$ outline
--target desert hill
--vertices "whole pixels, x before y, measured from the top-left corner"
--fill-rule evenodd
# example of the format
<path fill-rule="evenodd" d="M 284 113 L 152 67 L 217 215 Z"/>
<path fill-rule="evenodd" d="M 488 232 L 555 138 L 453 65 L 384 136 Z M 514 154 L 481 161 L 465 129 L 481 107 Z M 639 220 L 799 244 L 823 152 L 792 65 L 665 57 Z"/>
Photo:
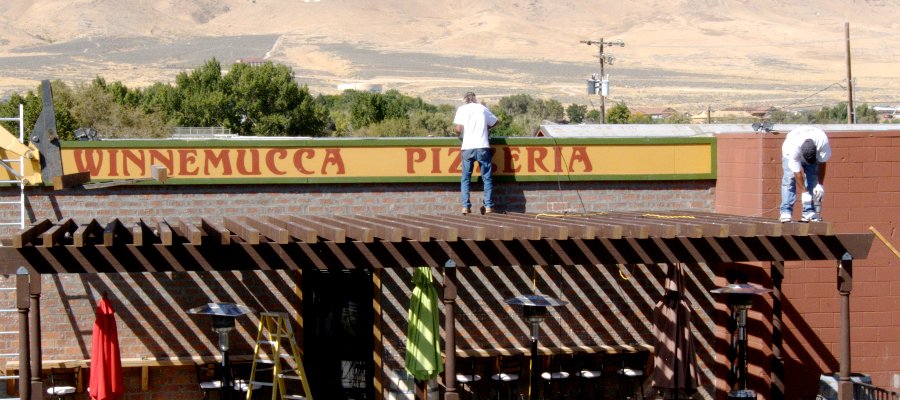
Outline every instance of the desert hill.
<path fill-rule="evenodd" d="M 672 106 L 684 111 L 735 106 L 818 107 L 847 99 L 845 22 L 850 22 L 852 65 L 857 102 L 900 103 L 900 45 L 900 0 L 798 0 L 791 2 L 768 0 L 643 0 L 628 2 L 572 0 L 453 0 L 442 2 L 419 0 L 344 1 L 338 0 L 4 0 L 0 8 L 0 95 L 36 88 L 39 79 L 61 79 L 71 82 L 87 81 L 98 75 L 139 87 L 156 81 L 171 82 L 178 72 L 193 69 L 214 56 L 226 66 L 238 58 L 263 58 L 292 66 L 299 80 L 316 93 L 336 93 L 338 84 L 354 82 L 374 83 L 434 102 L 456 102 L 460 93 L 473 88 L 483 99 L 520 92 L 570 102 L 597 104 L 598 98 L 586 95 L 585 80 L 599 69 L 598 48 L 579 41 L 623 39 L 626 47 L 605 47 L 617 60 L 605 68 L 611 79 L 610 101 L 622 101 L 633 107 Z"/>

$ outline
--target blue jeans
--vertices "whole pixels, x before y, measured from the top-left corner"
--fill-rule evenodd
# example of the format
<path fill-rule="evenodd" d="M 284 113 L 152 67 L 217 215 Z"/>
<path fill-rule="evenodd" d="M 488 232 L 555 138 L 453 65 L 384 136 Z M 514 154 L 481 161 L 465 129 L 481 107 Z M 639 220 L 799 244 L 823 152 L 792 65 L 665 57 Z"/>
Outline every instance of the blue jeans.
<path fill-rule="evenodd" d="M 478 149 L 472 149 L 462 150 L 461 155 L 462 172 L 461 183 L 462 205 L 465 208 L 471 208 L 470 195 L 470 183 L 475 161 L 479 163 L 483 185 L 483 203 L 486 208 L 493 208 L 492 193 L 492 156 L 490 148 L 480 148 Z"/>
<path fill-rule="evenodd" d="M 792 213 L 793 205 L 796 200 L 796 185 L 794 173 L 789 169 L 787 158 L 782 157 L 783 178 L 782 179 L 781 190 L 782 202 L 780 208 L 780 213 Z M 801 164 L 806 178 L 806 187 L 808 192 L 812 195 L 812 191 L 818 183 L 818 164 Z M 805 213 L 814 211 L 814 207 L 811 203 L 808 207 L 804 207 L 802 211 Z"/>

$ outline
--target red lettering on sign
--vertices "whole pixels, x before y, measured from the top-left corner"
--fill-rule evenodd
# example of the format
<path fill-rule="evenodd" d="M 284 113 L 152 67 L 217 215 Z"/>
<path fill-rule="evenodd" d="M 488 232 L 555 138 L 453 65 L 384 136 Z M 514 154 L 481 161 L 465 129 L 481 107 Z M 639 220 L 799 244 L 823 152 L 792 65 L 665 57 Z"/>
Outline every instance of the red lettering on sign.
<path fill-rule="evenodd" d="M 150 165 L 155 165 L 158 163 L 162 164 L 170 173 L 174 172 L 174 161 L 173 154 L 172 150 L 166 150 L 164 155 L 161 151 L 154 149 L 149 150 L 150 160 Z"/>
<path fill-rule="evenodd" d="M 89 172 L 93 176 L 99 176 L 104 163 L 104 153 L 100 150 L 91 150 L 75 149 L 74 154 L 77 172 Z"/>
<path fill-rule="evenodd" d="M 457 173 L 461 174 L 462 170 L 461 169 L 461 150 L 457 148 L 449 148 L 448 154 L 452 159 L 450 167 L 449 172 L 453 173 Z"/>
<path fill-rule="evenodd" d="M 237 149 L 237 168 L 240 175 L 260 175 L 259 151 L 256 149 L 244 150 L 246 149 Z M 250 156 L 247 157 L 248 152 Z"/>
<path fill-rule="evenodd" d="M 585 146 L 573 146 L 573 152 L 570 158 L 569 169 L 570 172 L 574 172 L 574 165 L 576 161 L 582 162 L 583 167 L 583 172 L 593 172 L 592 165 L 589 155 Z"/>
<path fill-rule="evenodd" d="M 179 171 L 178 175 L 183 176 L 193 176 L 198 174 L 199 170 L 194 164 L 196 163 L 197 151 L 190 149 L 178 149 L 180 171 Z"/>
<path fill-rule="evenodd" d="M 266 166 L 273 174 L 278 175 L 284 175 L 287 173 L 277 168 L 276 157 L 282 160 L 287 158 L 287 151 L 284 149 L 270 149 L 266 154 Z"/>
<path fill-rule="evenodd" d="M 406 161 L 406 169 L 408 174 L 415 174 L 415 170 L 414 165 L 421 162 L 425 160 L 426 156 L 425 150 L 421 148 L 405 148 L 407 154 Z"/>
<path fill-rule="evenodd" d="M 325 149 L 325 159 L 323 163 L 321 171 L 322 175 L 328 175 L 326 170 L 329 165 L 333 165 L 337 167 L 336 175 L 341 175 L 345 174 L 344 163 L 340 153 L 340 149 L 336 148 Z"/>
<path fill-rule="evenodd" d="M 435 174 L 439 174 L 441 172 L 440 167 L 440 154 L 441 148 L 435 147 L 431 148 L 432 154 L 432 168 L 431 173 Z"/>
<path fill-rule="evenodd" d="M 544 164 L 544 159 L 547 155 L 547 149 L 542 147 L 528 147 L 526 148 L 528 155 L 528 172 L 536 172 L 536 168 L 538 167 L 544 172 L 550 172 Z"/>
<path fill-rule="evenodd" d="M 117 162 L 117 157 L 118 149 L 108 149 L 110 165 L 109 163 L 109 176 L 119 176 Z"/>
<path fill-rule="evenodd" d="M 306 159 L 311 159 L 315 156 L 315 152 L 311 149 L 306 148 L 302 149 L 298 149 L 293 158 L 293 163 L 296 170 L 300 173 L 306 175 L 311 175 L 315 172 L 306 169 L 303 164 L 304 154 Z"/>
<path fill-rule="evenodd" d="M 515 173 L 521 171 L 521 165 L 517 165 L 519 159 L 520 147 L 513 147 L 503 147 L 504 159 L 504 166 L 503 173 Z"/>
<path fill-rule="evenodd" d="M 231 176 L 232 174 L 230 156 L 230 151 L 214 151 L 208 149 L 204 151 L 205 164 L 204 162 L 204 175 L 211 175 L 210 168 L 221 168 L 222 174 L 224 176 Z"/>
<path fill-rule="evenodd" d="M 563 172 L 562 169 L 563 157 L 562 152 L 562 148 L 558 146 L 554 146 L 554 172 L 559 173 Z"/>
<path fill-rule="evenodd" d="M 144 155 L 145 155 L 143 151 L 137 151 L 130 149 L 122 149 L 123 159 L 123 170 L 124 176 L 129 177 L 133 176 L 130 172 L 129 168 L 129 164 L 133 164 L 139 168 L 140 172 L 137 176 L 144 176 L 146 170 L 145 166 Z"/>

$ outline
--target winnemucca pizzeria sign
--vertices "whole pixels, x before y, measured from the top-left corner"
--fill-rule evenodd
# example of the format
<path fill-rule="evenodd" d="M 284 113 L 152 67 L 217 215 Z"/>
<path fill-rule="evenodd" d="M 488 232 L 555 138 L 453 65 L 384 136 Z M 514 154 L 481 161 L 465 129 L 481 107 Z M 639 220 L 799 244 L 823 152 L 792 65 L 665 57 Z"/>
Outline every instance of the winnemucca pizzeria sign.
<path fill-rule="evenodd" d="M 275 139 L 179 140 L 124 140 L 74 141 L 61 143 L 63 173 L 89 172 L 93 182 L 149 178 L 152 166 L 165 166 L 169 178 L 166 184 L 275 183 L 407 182 L 457 182 L 461 173 L 459 140 L 452 138 L 380 138 L 376 139 Z M 509 181 L 602 180 L 675 180 L 715 178 L 716 150 L 714 137 L 557 139 L 551 138 L 495 138 L 491 141 L 496 179 Z"/>

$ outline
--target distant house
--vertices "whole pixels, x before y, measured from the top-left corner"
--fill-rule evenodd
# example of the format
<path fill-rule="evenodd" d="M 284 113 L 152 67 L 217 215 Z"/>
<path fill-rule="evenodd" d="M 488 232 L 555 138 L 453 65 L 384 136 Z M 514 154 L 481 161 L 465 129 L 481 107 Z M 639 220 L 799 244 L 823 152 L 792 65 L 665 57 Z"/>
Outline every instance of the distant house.
<path fill-rule="evenodd" d="M 758 120 L 770 118 L 772 112 L 778 110 L 773 107 L 731 107 L 715 111 L 702 112 L 691 116 L 691 123 L 727 123 L 740 122 L 750 120 Z"/>
<path fill-rule="evenodd" d="M 875 106 L 872 107 L 876 114 L 877 118 L 879 122 L 891 122 L 900 121 L 900 106 Z"/>
<path fill-rule="evenodd" d="M 248 58 L 240 58 L 235 61 L 235 63 L 247 64 L 251 66 L 261 66 L 265 64 L 266 60 L 261 58 L 256 58 L 250 57 Z"/>
<path fill-rule="evenodd" d="M 357 82 L 355 83 L 349 83 L 339 84 L 337 87 L 339 91 L 351 90 L 374 93 L 381 93 L 383 89 L 382 84 L 373 83 Z"/>
<path fill-rule="evenodd" d="M 659 120 L 669 118 L 679 113 L 673 108 L 666 107 L 664 108 L 637 108 L 630 110 L 632 115 L 639 113 L 648 116 L 653 120 Z"/>

